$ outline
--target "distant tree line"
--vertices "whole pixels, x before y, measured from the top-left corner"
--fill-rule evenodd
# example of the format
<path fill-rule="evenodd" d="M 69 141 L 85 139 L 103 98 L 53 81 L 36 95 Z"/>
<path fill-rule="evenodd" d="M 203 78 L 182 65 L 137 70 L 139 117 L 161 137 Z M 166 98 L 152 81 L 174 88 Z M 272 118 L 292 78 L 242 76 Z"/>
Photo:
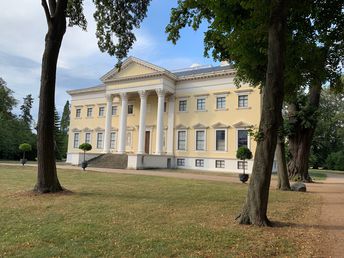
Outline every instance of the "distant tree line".
<path fill-rule="evenodd" d="M 7 85 L 6 81 L 0 77 L 0 159 L 5 160 L 20 160 L 22 153 L 19 148 L 19 145 L 26 142 L 32 146 L 32 151 L 28 152 L 26 158 L 29 160 L 35 160 L 37 156 L 37 137 L 36 130 L 31 111 L 34 100 L 31 94 L 30 94 L 23 98 L 23 103 L 20 107 L 20 114 L 18 115 L 14 114 L 13 110 L 18 104 L 18 100 L 14 98 L 13 93 L 14 93 Z M 55 139 L 55 143 L 56 159 L 59 160 L 66 158 L 68 138 L 69 114 L 69 102 L 67 101 L 64 108 L 61 119 L 55 108 L 55 129 L 54 133 Z"/>

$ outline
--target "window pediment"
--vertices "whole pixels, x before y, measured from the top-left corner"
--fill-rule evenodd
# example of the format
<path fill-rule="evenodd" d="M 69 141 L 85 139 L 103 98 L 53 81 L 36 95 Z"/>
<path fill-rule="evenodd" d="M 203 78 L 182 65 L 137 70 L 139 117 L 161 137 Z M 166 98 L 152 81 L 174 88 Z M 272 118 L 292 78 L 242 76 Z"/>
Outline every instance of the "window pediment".
<path fill-rule="evenodd" d="M 210 127 L 204 125 L 200 123 L 198 123 L 194 125 L 193 128 L 196 129 L 206 129 Z"/>
<path fill-rule="evenodd" d="M 252 127 L 252 125 L 248 123 L 241 121 L 235 124 L 232 125 L 236 128 L 247 128 Z"/>
<path fill-rule="evenodd" d="M 178 125 L 174 128 L 177 129 L 188 129 L 189 127 L 185 125 L 181 124 Z"/>
<path fill-rule="evenodd" d="M 81 130 L 77 128 L 73 128 L 72 131 L 73 132 L 81 132 Z"/>
<path fill-rule="evenodd" d="M 92 132 L 93 130 L 87 127 L 86 127 L 82 130 L 85 132 Z"/>
<path fill-rule="evenodd" d="M 216 123 L 211 126 L 214 128 L 228 128 L 231 126 L 222 123 L 220 122 Z"/>
<path fill-rule="evenodd" d="M 96 127 L 95 130 L 96 131 L 104 131 L 104 129 L 100 127 Z"/>

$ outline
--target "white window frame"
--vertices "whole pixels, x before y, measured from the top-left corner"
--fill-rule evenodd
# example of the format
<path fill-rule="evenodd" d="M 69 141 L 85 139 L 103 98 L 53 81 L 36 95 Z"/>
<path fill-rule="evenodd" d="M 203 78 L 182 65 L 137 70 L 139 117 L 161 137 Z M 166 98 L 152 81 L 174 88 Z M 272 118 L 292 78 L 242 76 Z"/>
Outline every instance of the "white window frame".
<path fill-rule="evenodd" d="M 218 128 L 214 130 L 215 135 L 214 136 L 214 150 L 217 152 L 228 152 L 228 132 L 227 128 Z M 216 145 L 216 141 L 217 141 L 216 137 L 217 131 L 225 131 L 225 150 L 217 150 Z"/>
<path fill-rule="evenodd" d="M 111 108 L 111 115 L 113 116 L 117 116 L 118 114 L 118 105 L 112 105 Z M 115 108 L 116 112 L 114 114 L 113 112 Z"/>
<path fill-rule="evenodd" d="M 104 133 L 102 132 L 97 132 L 96 137 L 96 148 L 99 149 L 103 149 L 104 147 Z M 101 146 L 99 146 L 99 135 L 102 135 L 101 140 Z"/>
<path fill-rule="evenodd" d="M 207 98 L 203 96 L 204 97 L 197 97 L 196 100 L 196 111 L 201 112 L 205 112 L 207 111 L 206 106 L 207 106 L 207 102 L 206 100 Z M 204 100 L 204 109 L 198 109 L 198 101 L 200 100 Z"/>
<path fill-rule="evenodd" d="M 242 130 L 248 131 L 248 128 L 236 128 L 236 141 L 235 145 L 237 150 L 239 145 L 238 143 L 239 137 L 239 131 Z M 249 131 L 247 134 L 247 148 L 249 148 L 250 150 L 251 146 L 251 141 Z"/>
<path fill-rule="evenodd" d="M 215 162 L 215 168 L 223 168 L 221 169 L 225 168 L 225 160 L 221 159 L 216 159 Z M 221 165 L 220 166 L 216 166 L 218 165 L 218 161 Z M 223 167 L 222 165 L 223 163 Z"/>
<path fill-rule="evenodd" d="M 112 131 L 111 133 L 110 131 L 110 148 L 111 150 L 115 150 L 116 149 L 117 141 L 117 133 L 116 131 Z M 112 135 L 115 135 L 114 139 L 112 139 Z M 114 142 L 113 144 L 111 143 Z"/>
<path fill-rule="evenodd" d="M 98 109 L 98 117 L 105 117 L 105 106 L 99 106 Z M 101 112 L 100 113 L 101 110 L 102 108 L 102 112 L 103 114 L 102 115 L 100 114 Z"/>
<path fill-rule="evenodd" d="M 178 112 L 187 112 L 188 110 L 188 100 L 184 98 L 180 99 L 178 99 Z M 185 101 L 186 105 L 185 103 L 185 110 L 180 110 L 180 103 L 181 101 Z"/>
<path fill-rule="evenodd" d="M 226 110 L 227 106 L 227 95 L 216 95 L 215 108 L 217 110 Z M 224 98 L 225 102 L 224 100 L 224 107 L 219 108 L 217 104 L 218 104 L 218 99 L 220 98 Z"/>
<path fill-rule="evenodd" d="M 188 134 L 188 130 L 186 129 L 180 129 L 176 131 L 178 132 L 177 133 L 176 136 L 177 134 L 176 141 L 176 147 L 177 151 L 187 151 Z M 179 149 L 179 132 L 183 132 L 181 131 L 185 132 L 185 149 Z"/>
<path fill-rule="evenodd" d="M 136 106 L 132 103 L 129 103 L 127 106 L 127 115 L 134 115 L 134 106 Z M 132 113 L 129 113 L 129 106 L 132 106 Z"/>
<path fill-rule="evenodd" d="M 73 148 L 79 148 L 80 144 L 80 134 L 79 132 L 75 132 L 74 134 L 73 143 Z"/>
<path fill-rule="evenodd" d="M 82 110 L 81 108 L 76 108 L 75 114 L 75 118 L 81 118 L 81 114 Z M 80 111 L 80 112 L 78 115 L 78 111 Z"/>
<path fill-rule="evenodd" d="M 198 159 L 195 159 L 195 167 L 204 167 L 205 163 L 204 165 L 205 162 L 204 159 L 200 158 L 196 158 Z M 197 166 L 198 160 L 200 164 L 198 165 Z"/>
<path fill-rule="evenodd" d="M 244 165 L 245 167 L 246 172 L 248 169 L 248 162 L 247 160 L 243 161 L 244 160 L 238 160 L 237 163 L 237 169 L 240 170 L 238 169 L 242 170 L 243 168 Z"/>
<path fill-rule="evenodd" d="M 195 148 L 194 147 L 195 151 L 205 151 L 207 150 L 206 145 L 207 147 L 207 134 L 205 129 L 195 129 L 195 140 L 194 144 Z M 197 132 L 198 132 L 200 131 L 204 132 L 204 144 L 203 149 L 198 150 L 197 147 Z"/>
<path fill-rule="evenodd" d="M 177 158 L 176 164 L 177 162 L 176 166 L 177 164 L 177 167 L 185 167 L 185 158 Z M 183 161 L 181 162 L 182 164 L 179 163 L 179 161 Z"/>
<path fill-rule="evenodd" d="M 87 107 L 86 113 L 86 117 L 88 118 L 92 118 L 93 116 L 93 107 Z M 89 114 L 89 110 L 91 110 L 90 115 Z"/>
<path fill-rule="evenodd" d="M 91 132 L 85 132 L 85 141 L 84 142 L 87 143 L 91 144 L 92 139 L 92 135 Z M 89 135 L 89 142 L 86 141 L 87 139 L 87 135 Z"/>
<path fill-rule="evenodd" d="M 249 98 L 248 94 L 239 94 L 238 97 L 238 109 L 245 109 L 249 108 L 249 100 L 248 96 Z M 247 97 L 247 102 L 246 104 L 248 105 L 242 106 L 240 106 L 240 97 Z"/>

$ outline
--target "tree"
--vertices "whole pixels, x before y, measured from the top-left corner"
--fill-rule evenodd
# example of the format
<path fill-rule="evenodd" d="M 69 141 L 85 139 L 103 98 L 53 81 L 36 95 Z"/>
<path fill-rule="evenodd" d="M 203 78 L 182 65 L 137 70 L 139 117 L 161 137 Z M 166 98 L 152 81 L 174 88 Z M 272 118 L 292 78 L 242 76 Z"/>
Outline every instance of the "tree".
<path fill-rule="evenodd" d="M 241 160 L 245 163 L 246 158 L 247 159 L 251 159 L 252 157 L 252 153 L 247 147 L 241 146 L 243 147 L 239 147 L 236 153 L 236 157 Z M 243 174 L 245 174 L 245 164 L 243 164 Z"/>
<path fill-rule="evenodd" d="M 62 140 L 62 146 L 60 150 L 61 154 L 62 157 L 65 158 L 67 157 L 68 143 L 68 133 L 70 121 L 70 106 L 69 101 L 66 101 L 61 118 L 60 127 L 61 134 Z"/>
<path fill-rule="evenodd" d="M 21 116 L 20 116 L 25 125 L 27 125 L 28 128 L 31 128 L 32 121 L 33 119 L 31 113 L 32 106 L 33 102 L 33 99 L 31 94 L 29 94 L 23 99 L 23 103 L 20 108 L 21 112 L 22 112 Z"/>
<path fill-rule="evenodd" d="M 180 1 L 177 8 L 172 9 L 171 20 L 166 29 L 169 34 L 168 38 L 174 42 L 180 37 L 179 30 L 188 25 L 197 29 L 203 19 L 210 23 L 209 28 L 205 33 L 205 52 L 212 50 L 213 56 L 217 59 L 235 61 L 234 65 L 237 69 L 237 82 L 241 80 L 257 85 L 266 79 L 263 89 L 263 100 L 262 114 L 259 129 L 260 138 L 257 144 L 253 170 L 250 182 L 247 199 L 240 217 L 240 224 L 253 224 L 263 226 L 272 225 L 267 217 L 267 208 L 271 173 L 277 138 L 277 132 L 281 123 L 280 114 L 283 100 L 284 76 L 284 64 L 286 32 L 286 17 L 287 9 L 285 1 L 274 0 L 267 3 L 259 1 L 248 1 L 244 2 L 234 1 L 216 1 L 210 2 L 190 0 L 191 1 Z M 267 47 L 258 48 L 246 47 L 258 42 L 259 47 L 265 43 Z"/>
<path fill-rule="evenodd" d="M 2 118 L 6 119 L 14 117 L 14 115 L 12 114 L 12 110 L 17 104 L 17 100 L 13 97 L 13 93 L 15 93 L 7 87 L 7 83 L 0 77 L 0 100 L 1 98 L 0 107 L 0 118 Z"/>
<path fill-rule="evenodd" d="M 54 140 L 55 156 L 57 160 L 62 160 L 62 156 L 61 151 L 63 148 L 63 136 L 61 132 L 60 123 L 60 117 L 55 107 L 54 112 Z"/>
<path fill-rule="evenodd" d="M 31 145 L 27 143 L 23 143 L 19 145 L 19 151 L 20 149 L 23 153 L 22 162 L 23 167 L 26 162 L 25 154 L 26 152 L 30 152 L 32 149 Z"/>
<path fill-rule="evenodd" d="M 86 155 L 86 151 L 90 151 L 92 149 L 92 145 L 88 143 L 84 143 L 80 145 L 79 148 L 79 149 L 83 150 L 84 154 L 84 158 L 82 163 L 82 167 L 84 171 L 87 166 L 89 164 L 87 163 L 85 155 Z"/>
<path fill-rule="evenodd" d="M 281 112 L 280 117 L 281 121 L 283 121 L 279 131 L 278 134 L 276 150 L 277 166 L 277 177 L 278 175 L 277 189 L 284 191 L 286 191 L 291 190 L 288 175 L 286 160 L 286 152 L 285 139 L 285 135 L 287 134 L 283 117 Z"/>
<path fill-rule="evenodd" d="M 61 45 L 66 29 L 68 18 L 69 26 L 78 26 L 85 30 L 87 23 L 83 11 L 83 0 L 41 0 L 45 15 L 48 29 L 45 39 L 45 47 L 42 60 L 41 82 L 38 121 L 38 167 L 37 180 L 34 191 L 41 193 L 54 192 L 62 191 L 63 189 L 59 182 L 56 171 L 55 155 L 54 150 L 54 117 L 55 95 L 56 73 L 57 62 Z M 98 45 L 101 51 L 114 55 L 120 60 L 125 57 L 136 39 L 132 30 L 138 27 L 146 15 L 147 9 L 150 1 L 146 0 L 139 1 L 135 0 L 124 0 L 110 1 L 94 0 L 96 9 L 94 16 L 97 23 L 97 30 L 96 35 L 98 39 Z"/>

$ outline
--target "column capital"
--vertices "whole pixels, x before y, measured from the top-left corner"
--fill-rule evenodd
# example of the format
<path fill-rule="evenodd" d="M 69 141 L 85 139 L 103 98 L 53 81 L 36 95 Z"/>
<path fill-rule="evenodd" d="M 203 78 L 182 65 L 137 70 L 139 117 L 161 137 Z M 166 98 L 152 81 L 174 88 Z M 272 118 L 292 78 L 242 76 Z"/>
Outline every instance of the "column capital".
<path fill-rule="evenodd" d="M 169 101 L 172 102 L 174 102 L 176 98 L 175 95 L 170 95 L 169 97 Z"/>
<path fill-rule="evenodd" d="M 123 93 L 119 93 L 121 100 L 127 100 L 127 98 L 128 96 L 126 92 L 121 92 Z"/>
<path fill-rule="evenodd" d="M 107 102 L 112 102 L 113 100 L 113 95 L 111 94 L 106 94 L 106 98 Z"/>
<path fill-rule="evenodd" d="M 146 98 L 148 96 L 148 92 L 145 90 L 140 90 L 142 91 L 138 91 L 139 95 L 141 99 Z"/>
<path fill-rule="evenodd" d="M 158 97 L 164 97 L 166 93 L 166 91 L 162 89 L 155 89 L 156 93 L 157 93 Z"/>

